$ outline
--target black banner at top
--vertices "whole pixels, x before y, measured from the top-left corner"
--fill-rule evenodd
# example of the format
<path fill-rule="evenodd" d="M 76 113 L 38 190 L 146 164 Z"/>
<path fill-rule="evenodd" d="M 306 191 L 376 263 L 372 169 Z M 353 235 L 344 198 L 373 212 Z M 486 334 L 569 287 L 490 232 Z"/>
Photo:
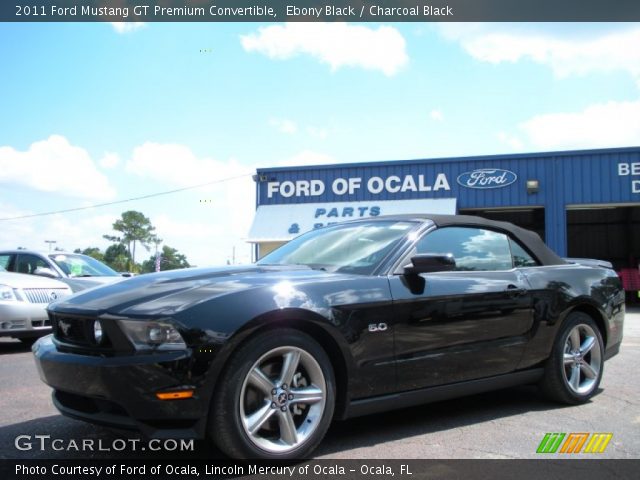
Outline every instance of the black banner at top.
<path fill-rule="evenodd" d="M 173 21 L 214 22 L 284 22 L 301 21 L 380 22 L 465 22 L 476 21 L 513 22 L 534 21 L 552 22 L 561 21 L 608 21 L 613 22 L 640 21 L 640 0 L 158 0 L 1 0 L 0 5 L 0 21 L 7 22 L 169 22 Z"/>

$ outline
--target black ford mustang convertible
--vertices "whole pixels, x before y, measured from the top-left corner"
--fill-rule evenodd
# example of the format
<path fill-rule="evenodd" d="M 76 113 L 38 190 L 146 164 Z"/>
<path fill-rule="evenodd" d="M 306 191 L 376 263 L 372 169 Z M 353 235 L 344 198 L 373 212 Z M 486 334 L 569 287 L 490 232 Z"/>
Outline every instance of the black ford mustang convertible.
<path fill-rule="evenodd" d="M 569 404 L 583 403 L 597 393 L 605 360 L 618 352 L 623 333 L 624 295 L 619 278 L 603 261 L 564 261 L 547 248 L 536 234 L 509 224 L 474 217 L 413 215 L 364 219 L 326 227 L 301 235 L 250 266 L 190 269 L 145 275 L 77 294 L 49 307 L 54 333 L 33 346 L 40 377 L 53 388 L 53 403 L 64 415 L 94 423 L 139 430 L 151 437 L 211 437 L 224 452 L 235 458 L 296 458 L 308 456 L 322 439 L 332 419 L 345 418 L 521 384 L 538 384 L 545 396 Z"/>

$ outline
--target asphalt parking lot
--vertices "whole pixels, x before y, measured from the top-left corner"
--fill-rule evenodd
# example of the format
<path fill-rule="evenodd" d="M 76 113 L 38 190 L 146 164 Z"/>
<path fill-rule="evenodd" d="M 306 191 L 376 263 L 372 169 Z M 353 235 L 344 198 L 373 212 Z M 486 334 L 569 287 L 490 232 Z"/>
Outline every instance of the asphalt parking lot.
<path fill-rule="evenodd" d="M 599 394 L 588 404 L 570 407 L 562 406 L 540 399 L 534 387 L 521 387 L 335 423 L 316 453 L 317 458 L 366 459 L 416 458 L 428 459 L 457 458 L 537 458 L 536 450 L 546 432 L 609 432 L 613 434 L 606 451 L 597 458 L 640 458 L 640 356 L 640 309 L 628 310 L 621 353 L 607 362 Z M 11 339 L 0 339 L 0 378 L 2 383 L 0 399 L 0 458 L 140 458 L 167 457 L 167 452 L 125 448 L 120 451 L 77 451 L 73 449 L 53 449 L 49 443 L 42 449 L 38 442 L 33 442 L 31 449 L 17 449 L 16 438 L 22 436 L 50 435 L 52 439 L 62 439 L 61 445 L 91 439 L 104 445 L 113 445 L 115 440 L 124 439 L 136 441 L 138 437 L 130 433 L 118 432 L 66 418 L 57 413 L 50 400 L 50 389 L 40 381 L 29 349 Z M 222 458 L 221 454 L 207 442 L 195 442 L 195 450 L 187 452 L 171 451 L 171 456 L 181 458 Z"/>

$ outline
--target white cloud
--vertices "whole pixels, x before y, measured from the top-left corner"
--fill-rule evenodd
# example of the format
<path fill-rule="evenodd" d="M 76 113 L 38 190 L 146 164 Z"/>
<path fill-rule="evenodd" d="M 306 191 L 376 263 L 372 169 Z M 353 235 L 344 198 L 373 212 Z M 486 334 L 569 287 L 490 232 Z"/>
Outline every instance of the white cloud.
<path fill-rule="evenodd" d="M 437 109 L 432 109 L 429 115 L 431 119 L 435 121 L 442 121 L 443 119 L 443 115 L 441 110 Z"/>
<path fill-rule="evenodd" d="M 150 218 L 164 244 L 176 248 L 187 257 L 190 263 L 197 265 L 223 264 L 232 258 L 234 250 L 236 262 L 250 262 L 251 246 L 245 242 L 255 208 L 255 184 L 251 178 L 256 168 L 243 166 L 234 160 L 224 161 L 198 157 L 187 146 L 175 144 L 161 144 L 149 142 L 134 149 L 131 159 L 125 164 L 124 173 L 143 179 L 153 180 L 174 187 L 191 186 L 239 175 L 238 178 L 175 194 L 171 201 L 176 205 L 175 209 L 167 207 L 166 201 L 110 207 L 106 214 L 102 209 L 0 222 L 0 248 L 21 246 L 46 250 L 45 239 L 57 240 L 57 246 L 70 250 L 95 246 L 104 250 L 111 244 L 101 236 L 112 232 L 112 225 L 122 211 L 129 209 L 141 211 Z M 24 170 L 24 162 L 17 155 L 27 155 L 5 147 L 0 150 L 0 181 L 11 180 L 21 172 L 14 171 L 17 164 Z M 81 167 L 69 169 L 66 164 L 62 167 L 53 162 L 51 177 L 56 178 L 62 172 L 73 172 L 67 176 L 82 184 Z M 3 218 L 21 216 L 35 213 L 25 208 L 0 203 Z M 64 147 L 61 151 L 68 160 L 78 156 L 77 147 L 70 147 L 64 139 L 56 138 Z M 117 155 L 107 153 L 100 162 L 106 166 L 115 164 Z M 135 258 L 140 263 L 151 255 L 140 247 Z M 162 189 L 149 183 L 148 190 L 156 191 Z M 95 202 L 75 201 L 81 206 Z M 38 164 L 39 169 L 44 169 L 47 164 Z M 211 200 L 201 203 L 201 199 Z"/>
<path fill-rule="evenodd" d="M 241 166 L 236 160 L 222 161 L 210 158 L 199 158 L 187 146 L 176 144 L 163 144 L 151 142 L 147 142 L 134 149 L 132 157 L 126 164 L 126 171 L 142 177 L 150 178 L 168 184 L 178 186 L 192 186 L 244 174 L 251 175 L 254 170 Z"/>
<path fill-rule="evenodd" d="M 288 134 L 292 134 L 296 133 L 297 129 L 296 123 L 288 119 L 272 118 L 269 121 L 269 125 L 277 130 L 282 133 Z"/>
<path fill-rule="evenodd" d="M 339 163 L 335 158 L 325 154 L 306 150 L 305 150 L 291 157 L 278 162 L 277 166 L 305 166 L 320 165 L 335 164 Z"/>
<path fill-rule="evenodd" d="M 20 246 L 36 250 L 47 251 L 48 247 L 44 240 L 55 240 L 56 242 L 54 246 L 68 251 L 72 251 L 77 248 L 83 249 L 95 245 L 103 250 L 111 244 L 102 238 L 102 235 L 111 232 L 112 225 L 118 216 L 114 214 L 104 214 L 96 215 L 96 211 L 91 210 L 86 212 L 76 212 L 72 214 L 58 214 L 40 217 L 25 218 L 0 222 L 0 248 L 4 249 L 13 248 Z M 4 212 L 3 217 L 13 217 L 33 214 L 33 211 L 24 210 L 9 204 L 0 204 L 0 211 Z"/>
<path fill-rule="evenodd" d="M 307 54 L 330 66 L 333 72 L 342 67 L 359 67 L 370 70 L 378 70 L 389 76 L 394 75 L 409 62 L 404 38 L 394 27 L 381 26 L 376 29 L 359 25 L 349 25 L 345 23 L 305 23 L 297 22 L 258 28 L 258 32 L 241 36 L 241 43 L 245 51 L 262 53 L 272 59 L 285 60 L 301 54 Z"/>
<path fill-rule="evenodd" d="M 117 153 L 107 152 L 99 161 L 100 166 L 105 169 L 110 169 L 114 168 L 120 164 L 120 158 Z"/>
<path fill-rule="evenodd" d="M 156 231 L 166 244 L 173 246 L 182 243 L 178 240 L 172 242 L 172 239 L 189 239 L 192 237 L 199 237 L 205 239 L 209 242 L 213 238 L 220 235 L 224 235 L 224 231 L 222 227 L 212 222 L 180 221 L 172 218 L 165 214 L 161 214 L 150 218 L 152 224 L 156 227 Z"/>
<path fill-rule="evenodd" d="M 51 135 L 48 139 L 32 143 L 27 151 L 20 151 L 8 146 L 0 147 L 0 183 L 10 183 L 22 185 L 41 191 L 88 199 L 110 199 L 114 197 L 116 192 L 109 182 L 108 178 L 97 169 L 96 164 L 85 149 L 70 144 L 65 137 L 58 135 Z"/>
<path fill-rule="evenodd" d="M 137 30 L 145 26 L 145 22 L 109 22 L 114 29 L 117 33 L 122 34 L 132 32 Z"/>
<path fill-rule="evenodd" d="M 189 262 L 200 266 L 225 263 L 235 246 L 237 261 L 248 261 L 250 257 L 250 246 L 243 240 L 248 233 L 255 209 L 255 184 L 251 177 L 255 172 L 255 168 L 243 166 L 233 159 L 226 161 L 197 157 L 188 146 L 176 144 L 161 144 L 148 142 L 134 149 L 131 160 L 127 162 L 125 170 L 142 178 L 148 178 L 173 186 L 190 186 L 225 179 L 225 181 L 184 193 L 181 202 L 193 202 L 197 207 L 185 209 L 183 218 L 177 219 L 165 213 L 148 215 L 156 227 L 157 234 L 168 245 L 187 255 Z M 202 198 L 207 202 L 201 203 Z"/>
<path fill-rule="evenodd" d="M 460 42 L 464 49 L 473 57 L 481 61 L 496 64 L 504 62 L 517 62 L 524 59 L 549 66 L 557 77 L 562 78 L 572 75 L 583 75 L 595 72 L 626 72 L 635 78 L 640 87 L 640 27 L 625 28 L 617 31 L 592 31 L 587 34 L 577 32 L 572 35 L 562 34 L 551 31 L 534 31 L 529 27 L 519 31 L 511 25 L 489 25 L 467 24 L 463 26 L 452 24 L 438 27 L 445 37 Z"/>
<path fill-rule="evenodd" d="M 612 102 L 590 105 L 581 112 L 565 113 L 550 113 L 537 115 L 519 126 L 525 132 L 529 140 L 536 148 L 551 149 L 569 149 L 630 146 L 640 144 L 640 100 L 623 102 Z"/>

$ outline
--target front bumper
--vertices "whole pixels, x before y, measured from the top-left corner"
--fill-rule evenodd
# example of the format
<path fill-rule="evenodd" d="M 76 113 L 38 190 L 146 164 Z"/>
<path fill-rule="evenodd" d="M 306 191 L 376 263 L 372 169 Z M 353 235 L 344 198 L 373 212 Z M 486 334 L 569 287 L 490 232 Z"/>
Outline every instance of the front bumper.
<path fill-rule="evenodd" d="M 0 302 L 0 336 L 8 336 L 16 338 L 23 338 L 43 336 L 51 332 L 51 324 L 45 309 L 45 305 L 22 302 Z"/>
<path fill-rule="evenodd" d="M 54 389 L 53 402 L 60 412 L 69 417 L 89 422 L 118 428 L 139 430 L 146 436 L 156 438 L 204 438 L 210 398 L 197 387 L 192 398 L 176 400 L 159 400 L 156 396 L 157 392 L 169 391 L 189 385 L 184 381 L 190 377 L 188 370 L 191 359 L 191 351 L 168 352 L 111 357 L 84 355 L 62 351 L 51 335 L 38 340 L 33 347 L 36 364 L 41 379 Z"/>

